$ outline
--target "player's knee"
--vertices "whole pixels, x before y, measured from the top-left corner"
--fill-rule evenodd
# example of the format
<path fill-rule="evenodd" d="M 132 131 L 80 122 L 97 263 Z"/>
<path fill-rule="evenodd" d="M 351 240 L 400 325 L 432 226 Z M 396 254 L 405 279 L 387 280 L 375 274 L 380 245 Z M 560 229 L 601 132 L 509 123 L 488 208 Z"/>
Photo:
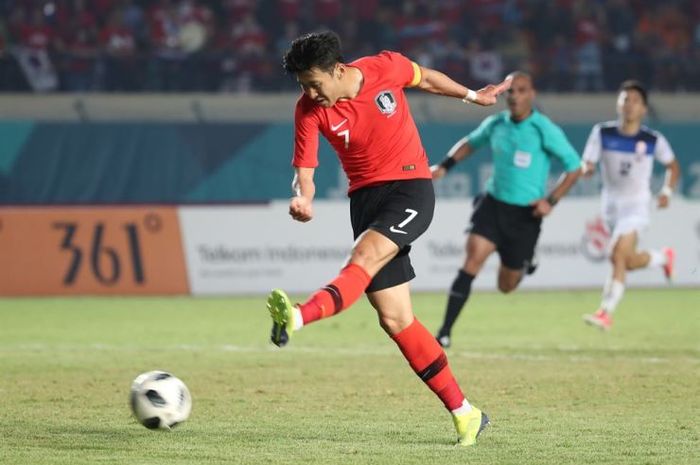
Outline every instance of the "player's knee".
<path fill-rule="evenodd" d="M 507 294 L 515 290 L 517 287 L 518 282 L 513 282 L 503 279 L 505 280 L 499 280 L 498 284 L 498 288 L 501 293 L 506 294 Z"/>
<path fill-rule="evenodd" d="M 388 335 L 392 336 L 398 334 L 411 324 L 413 318 L 412 316 L 398 315 L 385 315 L 379 314 L 379 322 L 381 327 Z"/>
<path fill-rule="evenodd" d="M 613 266 L 624 267 L 628 266 L 627 265 L 628 259 L 627 254 L 623 252 L 615 251 L 610 257 L 610 261 Z"/>
<path fill-rule="evenodd" d="M 468 259 L 464 264 L 463 269 L 467 273 L 476 276 L 480 271 L 483 266 L 483 261 L 481 260 Z"/>
<path fill-rule="evenodd" d="M 376 263 L 379 259 L 378 255 L 373 247 L 363 245 L 359 245 L 352 249 L 351 255 L 350 262 L 360 266 L 367 269 Z"/>

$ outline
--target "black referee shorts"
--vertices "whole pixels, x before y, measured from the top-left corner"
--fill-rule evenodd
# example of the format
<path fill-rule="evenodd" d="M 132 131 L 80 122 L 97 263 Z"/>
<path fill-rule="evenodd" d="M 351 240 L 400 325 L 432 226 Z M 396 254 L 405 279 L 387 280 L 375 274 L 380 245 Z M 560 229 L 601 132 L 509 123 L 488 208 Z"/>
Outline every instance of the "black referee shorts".
<path fill-rule="evenodd" d="M 475 209 L 471 218 L 471 225 L 468 232 L 482 236 L 495 244 L 503 266 L 515 270 L 522 270 L 531 262 L 541 229 L 542 218 L 533 216 L 533 207 L 514 205 L 499 201 L 490 194 L 486 194 L 475 202 Z"/>
<path fill-rule="evenodd" d="M 416 276 L 409 258 L 410 244 L 426 231 L 433 218 L 435 200 L 432 179 L 412 179 L 410 180 L 392 181 L 362 188 L 350 194 L 351 221 L 355 240 L 367 229 L 372 229 L 382 234 L 397 244 L 400 250 L 398 254 L 377 273 L 365 292 L 374 292 L 408 282 Z"/>

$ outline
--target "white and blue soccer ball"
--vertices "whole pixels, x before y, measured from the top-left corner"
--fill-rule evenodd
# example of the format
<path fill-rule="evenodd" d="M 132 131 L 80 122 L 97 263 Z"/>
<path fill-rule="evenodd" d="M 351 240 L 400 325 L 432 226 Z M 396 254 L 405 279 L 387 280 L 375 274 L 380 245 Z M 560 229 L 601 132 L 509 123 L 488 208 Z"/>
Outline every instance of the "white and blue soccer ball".
<path fill-rule="evenodd" d="M 168 430 L 180 423 L 184 422 L 189 417 L 192 406 L 192 399 L 189 391 L 184 382 L 170 373 L 163 371 L 149 371 L 136 377 L 132 383 L 130 393 L 130 406 L 135 417 L 145 427 L 151 429 L 164 429 Z"/>

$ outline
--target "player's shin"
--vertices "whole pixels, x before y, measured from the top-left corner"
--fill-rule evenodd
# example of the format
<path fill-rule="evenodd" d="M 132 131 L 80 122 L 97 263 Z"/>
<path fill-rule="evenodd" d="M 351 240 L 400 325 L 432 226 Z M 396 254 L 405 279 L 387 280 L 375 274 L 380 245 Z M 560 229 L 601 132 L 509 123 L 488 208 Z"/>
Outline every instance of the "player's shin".
<path fill-rule="evenodd" d="M 475 276 L 465 272 L 464 270 L 460 269 L 457 276 L 453 282 L 450 291 L 443 323 L 438 333 L 437 337 L 446 336 L 450 335 L 452 327 L 460 314 L 470 295 L 472 282 Z"/>
<path fill-rule="evenodd" d="M 608 289 L 608 291 L 603 297 L 601 303 L 601 307 L 606 313 L 610 313 L 614 312 L 617 306 L 621 300 L 624 294 L 625 286 L 623 282 L 616 280 L 612 280 Z"/>
<path fill-rule="evenodd" d="M 453 411 L 460 409 L 468 411 L 471 407 L 466 400 L 450 369 L 445 352 L 431 334 L 416 318 L 410 325 L 400 332 L 392 336 L 405 358 L 416 373 L 440 399 L 448 410 Z"/>
<path fill-rule="evenodd" d="M 306 303 L 299 305 L 299 307 L 304 325 L 320 319 L 332 316 L 349 307 L 360 297 L 371 281 L 369 274 L 361 267 L 355 264 L 350 264 L 345 267 L 335 279 L 325 286 L 314 293 Z"/>

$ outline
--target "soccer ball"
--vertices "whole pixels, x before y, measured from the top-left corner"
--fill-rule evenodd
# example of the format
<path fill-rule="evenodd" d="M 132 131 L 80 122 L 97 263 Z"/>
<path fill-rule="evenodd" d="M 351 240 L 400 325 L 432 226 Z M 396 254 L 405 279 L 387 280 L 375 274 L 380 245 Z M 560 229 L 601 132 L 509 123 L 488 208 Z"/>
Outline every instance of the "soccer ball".
<path fill-rule="evenodd" d="M 133 414 L 142 425 L 150 429 L 169 429 L 186 420 L 190 415 L 192 404 L 191 395 L 186 385 L 178 378 L 167 372 L 161 371 L 151 371 L 138 375 L 132 383 L 130 393 L 130 404 Z"/>

